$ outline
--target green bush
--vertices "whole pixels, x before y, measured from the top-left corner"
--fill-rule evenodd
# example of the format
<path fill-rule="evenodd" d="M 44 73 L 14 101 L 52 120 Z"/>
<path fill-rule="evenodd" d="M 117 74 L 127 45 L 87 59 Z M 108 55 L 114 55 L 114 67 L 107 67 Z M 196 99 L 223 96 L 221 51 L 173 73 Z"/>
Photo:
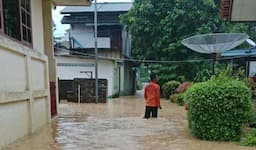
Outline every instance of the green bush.
<path fill-rule="evenodd" d="M 185 93 L 182 93 L 178 94 L 174 94 L 170 95 L 170 100 L 171 102 L 176 103 L 180 106 L 183 106 L 184 102 L 185 95 L 183 94 Z"/>
<path fill-rule="evenodd" d="M 177 103 L 179 106 L 183 106 L 184 105 L 185 95 L 184 93 L 181 93 L 177 95 L 176 100 L 177 98 Z"/>
<path fill-rule="evenodd" d="M 256 86 L 256 85 L 252 78 L 247 77 L 247 79 L 246 77 L 243 81 L 247 87 L 251 89 L 251 90 L 255 90 Z"/>
<path fill-rule="evenodd" d="M 252 129 L 246 136 L 242 138 L 240 143 L 242 144 L 240 145 L 247 146 L 256 146 L 256 129 Z"/>
<path fill-rule="evenodd" d="M 205 70 L 202 70 L 198 72 L 197 73 L 194 79 L 194 82 L 204 82 L 210 79 L 212 74 L 213 73 L 209 70 L 207 69 L 203 69 Z"/>
<path fill-rule="evenodd" d="M 224 141 L 235 140 L 239 139 L 242 132 L 243 126 L 248 120 L 250 115 L 251 109 L 251 95 L 250 90 L 245 86 L 243 82 L 235 80 L 230 79 L 226 77 L 222 76 L 221 78 L 215 77 L 206 82 L 199 83 L 195 84 L 187 90 L 185 99 L 188 101 L 188 113 L 189 127 L 191 128 L 192 134 L 199 138 L 207 140 L 219 140 Z"/>
<path fill-rule="evenodd" d="M 171 95 L 170 96 L 170 101 L 174 103 L 177 103 L 177 98 L 178 94 L 173 94 Z"/>
<path fill-rule="evenodd" d="M 170 81 L 166 83 L 162 86 L 163 96 L 167 99 L 168 99 L 170 95 L 174 94 L 176 89 L 180 84 L 179 82 L 175 81 Z"/>

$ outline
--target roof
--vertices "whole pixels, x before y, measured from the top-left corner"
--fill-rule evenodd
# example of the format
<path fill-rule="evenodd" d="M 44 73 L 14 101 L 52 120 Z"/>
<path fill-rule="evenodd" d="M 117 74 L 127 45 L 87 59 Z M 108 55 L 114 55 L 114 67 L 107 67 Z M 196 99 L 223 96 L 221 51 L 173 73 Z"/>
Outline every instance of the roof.
<path fill-rule="evenodd" d="M 245 49 L 243 50 L 232 50 L 221 53 L 221 56 L 224 57 L 234 57 L 238 56 L 245 57 L 253 57 L 251 56 L 255 57 L 256 55 L 256 49 Z"/>
<path fill-rule="evenodd" d="M 74 15 L 70 16 L 64 16 L 62 20 L 61 19 L 62 24 L 88 24 L 86 25 L 90 24 L 94 25 L 94 17 L 89 15 L 82 15 L 84 16 L 78 15 Z M 98 25 L 104 24 L 111 25 L 120 25 L 120 22 L 119 15 L 123 13 L 119 13 L 117 14 L 107 15 L 103 15 L 99 14 L 98 17 Z"/>
<path fill-rule="evenodd" d="M 98 10 L 96 11 L 99 12 L 126 12 L 130 10 L 132 6 L 132 2 L 111 2 L 109 3 L 97 3 Z M 61 14 L 79 13 L 94 12 L 95 10 L 95 5 L 93 2 L 91 5 L 87 7 L 85 6 L 68 6 L 64 8 L 61 12 Z"/>

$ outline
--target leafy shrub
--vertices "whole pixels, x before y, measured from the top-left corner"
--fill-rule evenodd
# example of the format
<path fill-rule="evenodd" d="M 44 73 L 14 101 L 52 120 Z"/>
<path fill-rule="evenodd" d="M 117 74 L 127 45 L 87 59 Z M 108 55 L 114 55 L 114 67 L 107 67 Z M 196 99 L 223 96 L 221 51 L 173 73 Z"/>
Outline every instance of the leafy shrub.
<path fill-rule="evenodd" d="M 181 93 L 177 95 L 176 100 L 177 98 L 177 103 L 179 106 L 183 106 L 184 105 L 185 95 L 184 93 Z"/>
<path fill-rule="evenodd" d="M 248 77 L 247 79 L 246 77 L 243 81 L 247 87 L 251 89 L 251 90 L 255 90 L 256 86 L 255 81 L 254 83 L 253 79 Z"/>
<path fill-rule="evenodd" d="M 171 95 L 170 96 L 170 101 L 174 103 L 177 103 L 177 98 L 178 94 L 173 94 Z"/>
<path fill-rule="evenodd" d="M 252 105 L 251 114 L 249 121 L 250 128 L 251 127 L 256 128 L 256 101 L 254 101 L 256 100 L 252 101 Z"/>
<path fill-rule="evenodd" d="M 184 93 L 179 93 L 181 94 L 174 94 L 170 95 L 170 101 L 174 103 L 177 103 L 179 106 L 183 106 L 184 102 L 184 97 L 185 99 L 184 95 L 185 97 Z"/>
<path fill-rule="evenodd" d="M 197 73 L 194 79 L 194 82 L 204 82 L 210 79 L 212 75 L 212 72 L 207 69 L 204 69 L 204 70 L 197 72 Z"/>
<path fill-rule="evenodd" d="M 174 94 L 176 89 L 180 84 L 179 82 L 175 81 L 170 81 L 166 83 L 165 83 L 162 88 L 163 92 L 163 96 L 167 99 L 168 99 L 170 95 Z"/>
<path fill-rule="evenodd" d="M 178 88 L 176 90 L 177 93 L 182 93 L 186 91 L 189 86 L 190 88 L 191 84 L 190 82 L 185 82 L 181 84 L 180 84 Z"/>
<path fill-rule="evenodd" d="M 242 138 L 240 143 L 242 144 L 240 145 L 247 146 L 256 146 L 256 129 L 252 129 L 246 136 Z"/>
<path fill-rule="evenodd" d="M 224 76 L 215 77 L 206 82 L 200 83 L 195 84 L 187 90 L 185 99 L 188 101 L 188 113 L 189 127 L 191 128 L 192 134 L 199 138 L 207 140 L 220 140 L 224 141 L 231 140 L 235 140 L 239 139 L 242 132 L 243 124 L 248 121 L 250 115 L 251 103 L 251 95 L 250 90 L 245 86 L 243 82 L 235 80 L 229 78 Z"/>

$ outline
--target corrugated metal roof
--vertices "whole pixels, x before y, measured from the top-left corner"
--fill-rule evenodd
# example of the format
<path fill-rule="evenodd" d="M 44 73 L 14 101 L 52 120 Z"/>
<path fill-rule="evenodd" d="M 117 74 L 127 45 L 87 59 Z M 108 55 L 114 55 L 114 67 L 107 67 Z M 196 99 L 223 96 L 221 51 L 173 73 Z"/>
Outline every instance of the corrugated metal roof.
<path fill-rule="evenodd" d="M 87 15 L 82 15 L 84 16 L 78 15 L 80 16 L 76 15 L 71 15 L 73 16 L 64 16 L 61 22 L 63 23 L 61 24 L 81 24 L 83 23 L 90 24 L 94 23 L 94 19 L 93 16 Z M 98 15 L 98 21 L 99 25 L 101 23 L 112 23 L 121 25 L 120 21 L 119 16 L 121 13 L 117 13 L 119 14 L 103 15 Z"/>
<path fill-rule="evenodd" d="M 106 3 L 97 3 L 98 10 L 96 11 L 101 12 L 125 12 L 130 10 L 132 6 L 132 3 L 130 2 L 113 2 L 109 3 L 110 2 Z M 94 3 L 87 7 L 85 6 L 68 6 L 64 8 L 61 12 L 61 14 L 79 13 L 92 12 L 94 12 L 94 7 L 95 7 Z"/>
<path fill-rule="evenodd" d="M 224 57 L 237 57 L 235 56 L 248 57 L 252 56 L 255 57 L 256 55 L 256 49 L 247 49 L 243 50 L 232 50 L 221 53 L 221 56 Z"/>

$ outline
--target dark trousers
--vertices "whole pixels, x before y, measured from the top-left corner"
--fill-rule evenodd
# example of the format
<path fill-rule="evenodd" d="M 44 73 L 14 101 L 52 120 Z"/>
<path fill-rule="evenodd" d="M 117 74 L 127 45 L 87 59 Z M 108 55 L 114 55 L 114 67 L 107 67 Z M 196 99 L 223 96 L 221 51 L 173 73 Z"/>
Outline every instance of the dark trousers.
<path fill-rule="evenodd" d="M 144 118 L 148 119 L 149 117 L 150 119 L 151 113 L 153 118 L 157 118 L 158 114 L 158 107 L 154 107 L 146 106 L 145 110 L 145 114 Z"/>

